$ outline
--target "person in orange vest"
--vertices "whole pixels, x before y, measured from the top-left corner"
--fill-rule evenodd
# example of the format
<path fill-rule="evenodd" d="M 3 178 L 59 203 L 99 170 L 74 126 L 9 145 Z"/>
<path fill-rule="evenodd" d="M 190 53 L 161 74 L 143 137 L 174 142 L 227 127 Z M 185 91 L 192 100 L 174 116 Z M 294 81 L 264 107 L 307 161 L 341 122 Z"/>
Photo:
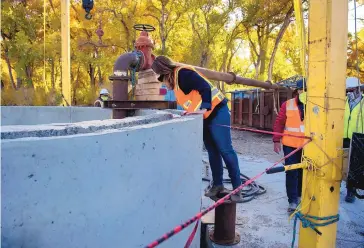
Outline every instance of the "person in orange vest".
<path fill-rule="evenodd" d="M 304 136 L 304 109 L 306 94 L 304 88 L 304 79 L 300 79 L 296 84 L 296 92 L 299 94 L 294 98 L 288 100 L 282 104 L 280 111 L 276 118 L 273 130 L 274 132 Z M 288 212 L 293 212 L 297 207 L 301 199 L 302 183 L 302 169 L 295 170 L 286 171 L 286 191 L 289 205 L 288 208 Z M 286 136 L 274 135 L 273 138 L 274 146 L 274 150 L 276 153 L 280 153 L 282 148 L 281 143 L 283 144 L 283 151 L 285 156 L 303 144 L 305 140 L 300 138 Z M 301 150 L 296 153 L 285 160 L 285 165 L 289 165 L 299 163 L 301 162 L 302 150 Z"/>
<path fill-rule="evenodd" d="M 208 152 L 211 171 L 212 171 L 213 183 L 212 187 L 204 195 L 210 197 L 218 196 L 219 192 L 224 191 L 223 180 L 223 159 L 225 163 L 234 189 L 238 188 L 241 184 L 240 172 L 237 155 L 232 146 L 232 142 L 230 129 L 219 125 L 230 126 L 230 115 L 225 96 L 203 75 L 192 67 L 175 65 L 173 61 L 164 56 L 157 56 L 151 67 L 155 73 L 159 75 L 158 80 L 164 83 L 167 88 L 174 91 L 177 103 L 185 109 L 187 115 L 194 114 L 203 114 L 203 141 Z M 243 202 L 241 191 L 231 197 L 232 202 Z"/>

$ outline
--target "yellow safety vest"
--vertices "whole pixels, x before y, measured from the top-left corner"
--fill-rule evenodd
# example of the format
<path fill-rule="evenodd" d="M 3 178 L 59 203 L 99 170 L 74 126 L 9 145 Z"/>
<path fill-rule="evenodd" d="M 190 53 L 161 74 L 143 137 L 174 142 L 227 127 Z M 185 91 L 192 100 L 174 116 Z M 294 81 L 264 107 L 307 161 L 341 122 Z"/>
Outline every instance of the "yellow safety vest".
<path fill-rule="evenodd" d="M 360 102 L 350 111 L 350 105 L 349 107 L 348 98 L 346 101 L 344 119 L 344 138 L 348 138 L 351 139 L 354 132 L 363 133 L 364 133 L 364 94 Z"/>
<path fill-rule="evenodd" d="M 180 69 L 187 69 L 192 70 L 199 74 L 209 84 L 211 88 L 211 110 L 207 111 L 203 116 L 205 120 L 211 114 L 213 110 L 225 97 L 211 82 L 200 73 L 195 70 L 194 68 L 185 66 L 181 66 L 176 68 L 174 72 L 174 78 L 175 84 L 174 91 L 177 103 L 181 106 L 188 112 L 192 112 L 196 111 L 200 109 L 202 103 L 202 99 L 200 93 L 196 90 L 192 90 L 189 94 L 185 95 L 183 91 L 180 88 L 178 84 L 178 73 Z"/>

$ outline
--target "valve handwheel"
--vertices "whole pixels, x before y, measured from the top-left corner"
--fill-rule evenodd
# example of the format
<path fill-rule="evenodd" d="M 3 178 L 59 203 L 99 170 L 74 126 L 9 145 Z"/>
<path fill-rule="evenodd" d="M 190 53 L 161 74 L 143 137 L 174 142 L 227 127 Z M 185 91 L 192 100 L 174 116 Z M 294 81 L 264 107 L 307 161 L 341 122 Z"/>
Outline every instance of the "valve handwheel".
<path fill-rule="evenodd" d="M 150 32 L 155 31 L 155 29 L 152 25 L 146 24 L 136 24 L 133 26 L 135 30 L 142 31 Z"/>

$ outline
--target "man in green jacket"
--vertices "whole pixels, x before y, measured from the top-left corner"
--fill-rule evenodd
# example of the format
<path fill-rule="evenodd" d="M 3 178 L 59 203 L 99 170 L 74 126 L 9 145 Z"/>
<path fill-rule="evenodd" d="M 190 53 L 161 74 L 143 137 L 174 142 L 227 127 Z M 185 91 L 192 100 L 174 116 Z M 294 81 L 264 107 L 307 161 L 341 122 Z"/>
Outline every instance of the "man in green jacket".
<path fill-rule="evenodd" d="M 350 147 L 350 142 L 354 132 L 360 133 L 364 133 L 364 97 L 359 89 L 361 85 L 359 79 L 355 77 L 348 77 L 346 81 L 346 86 L 347 98 L 345 107 L 344 122 L 344 148 Z M 351 203 L 355 201 L 355 197 L 353 191 L 355 189 L 351 189 L 347 188 L 347 194 L 345 198 L 345 202 Z"/>

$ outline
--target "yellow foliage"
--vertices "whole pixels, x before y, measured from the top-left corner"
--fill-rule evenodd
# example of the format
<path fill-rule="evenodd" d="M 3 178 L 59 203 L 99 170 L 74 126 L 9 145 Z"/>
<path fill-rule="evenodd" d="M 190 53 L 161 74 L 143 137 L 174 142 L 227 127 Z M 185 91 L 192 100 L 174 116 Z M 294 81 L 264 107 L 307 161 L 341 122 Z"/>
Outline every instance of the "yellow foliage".
<path fill-rule="evenodd" d="M 15 90 L 11 88 L 7 88 L 2 90 L 1 95 L 1 105 L 14 106 L 47 106 L 45 105 L 52 106 L 59 105 L 61 102 L 61 96 L 59 92 L 53 90 L 49 91 L 41 87 L 36 88 L 36 89 L 28 87 L 22 87 L 21 89 Z"/>

